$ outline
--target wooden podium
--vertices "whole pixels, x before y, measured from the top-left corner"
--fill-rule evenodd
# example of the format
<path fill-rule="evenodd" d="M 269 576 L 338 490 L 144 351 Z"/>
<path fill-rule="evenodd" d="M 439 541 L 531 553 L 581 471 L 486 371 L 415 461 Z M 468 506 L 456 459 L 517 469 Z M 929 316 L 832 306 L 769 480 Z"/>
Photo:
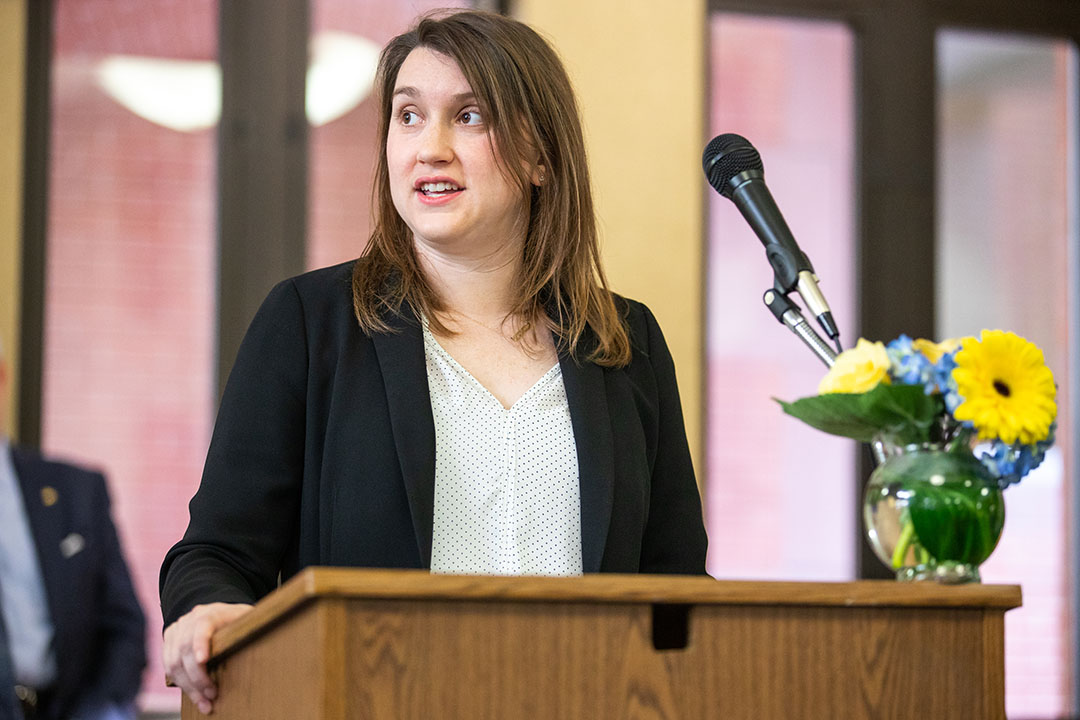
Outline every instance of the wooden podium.
<path fill-rule="evenodd" d="M 822 583 L 717 581 L 706 577 L 606 575 L 565 578 L 443 576 L 425 572 L 309 568 L 266 598 L 249 614 L 213 635 L 211 667 L 221 690 L 212 717 L 219 720 L 455 719 L 594 718 L 739 719 L 1004 719 L 1004 612 L 1022 603 L 1018 586 L 904 584 L 888 581 Z M 185 697 L 181 716 L 186 720 L 203 717 Z"/>

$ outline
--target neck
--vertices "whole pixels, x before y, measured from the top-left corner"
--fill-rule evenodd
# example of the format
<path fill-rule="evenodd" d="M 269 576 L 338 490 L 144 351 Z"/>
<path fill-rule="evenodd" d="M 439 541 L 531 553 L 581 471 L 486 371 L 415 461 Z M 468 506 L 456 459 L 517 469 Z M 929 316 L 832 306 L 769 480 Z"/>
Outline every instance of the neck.
<path fill-rule="evenodd" d="M 448 311 L 463 313 L 477 320 L 498 323 L 509 314 L 514 303 L 514 285 L 517 281 L 521 260 L 520 244 L 509 244 L 488 254 L 480 256 L 465 256 L 452 254 L 418 243 L 417 250 L 420 263 L 426 277 L 440 297 Z"/>

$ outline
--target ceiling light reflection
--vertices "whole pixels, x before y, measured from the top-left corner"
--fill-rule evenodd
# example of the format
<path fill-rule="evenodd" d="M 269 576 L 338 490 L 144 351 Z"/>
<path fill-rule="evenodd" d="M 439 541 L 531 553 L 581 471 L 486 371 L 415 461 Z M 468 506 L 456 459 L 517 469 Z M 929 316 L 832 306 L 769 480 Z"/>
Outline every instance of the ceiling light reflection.
<path fill-rule="evenodd" d="M 217 62 L 119 55 L 103 58 L 95 69 L 95 79 L 105 93 L 130 111 L 156 124 L 181 132 L 197 132 L 215 126 L 221 116 L 221 72 Z M 315 35 L 311 42 L 311 60 L 306 75 L 306 113 L 310 125 L 321 126 L 343 116 L 362 102 L 371 93 L 379 54 L 379 47 L 362 36 L 343 32 L 325 31 Z"/>

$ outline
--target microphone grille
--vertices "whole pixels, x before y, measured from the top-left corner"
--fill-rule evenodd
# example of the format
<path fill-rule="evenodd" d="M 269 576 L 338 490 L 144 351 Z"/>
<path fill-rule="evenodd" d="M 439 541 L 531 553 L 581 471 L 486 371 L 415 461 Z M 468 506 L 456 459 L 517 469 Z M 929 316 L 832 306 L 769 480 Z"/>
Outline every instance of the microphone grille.
<path fill-rule="evenodd" d="M 724 197 L 731 198 L 731 190 L 728 184 L 731 179 L 740 173 L 750 170 L 763 171 L 763 165 L 759 153 L 747 139 L 735 133 L 726 133 L 713 138 L 705 148 L 702 161 L 705 174 L 711 186 Z"/>

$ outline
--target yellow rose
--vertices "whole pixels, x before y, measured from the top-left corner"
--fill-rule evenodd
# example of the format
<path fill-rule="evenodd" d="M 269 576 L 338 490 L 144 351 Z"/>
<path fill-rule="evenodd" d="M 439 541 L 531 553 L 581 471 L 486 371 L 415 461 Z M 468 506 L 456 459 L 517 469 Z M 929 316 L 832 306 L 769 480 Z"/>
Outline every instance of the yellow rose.
<path fill-rule="evenodd" d="M 962 339 L 958 338 L 946 339 L 939 343 L 920 338 L 912 341 L 912 348 L 926 357 L 930 362 L 935 364 L 940 360 L 943 355 L 960 347 Z"/>
<path fill-rule="evenodd" d="M 859 393 L 871 390 L 881 382 L 890 383 L 888 375 L 890 363 L 884 344 L 880 342 L 870 342 L 860 337 L 855 347 L 840 353 L 829 371 L 821 381 L 818 388 L 819 394 L 836 393 Z"/>

